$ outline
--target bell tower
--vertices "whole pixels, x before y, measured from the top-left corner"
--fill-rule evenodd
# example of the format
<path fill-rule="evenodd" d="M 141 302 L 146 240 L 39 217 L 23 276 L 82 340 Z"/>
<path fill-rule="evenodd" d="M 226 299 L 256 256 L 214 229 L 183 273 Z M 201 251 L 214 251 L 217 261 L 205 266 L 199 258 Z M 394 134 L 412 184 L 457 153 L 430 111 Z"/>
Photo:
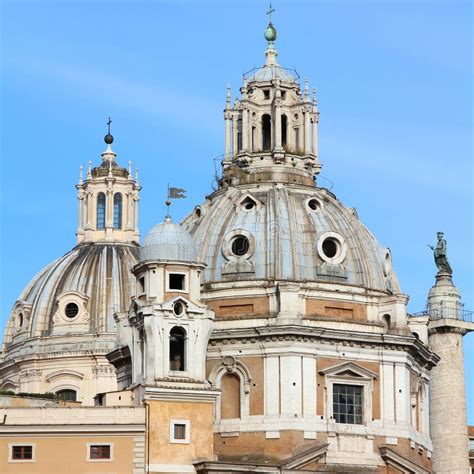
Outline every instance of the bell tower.
<path fill-rule="evenodd" d="M 120 167 L 116 161 L 116 154 L 111 147 L 114 139 L 110 132 L 111 121 L 109 117 L 108 126 L 108 132 L 104 138 L 106 148 L 102 155 L 102 163 L 93 169 L 90 161 L 85 180 L 83 178 L 83 169 L 81 165 L 79 182 L 76 186 L 78 193 L 78 214 L 77 243 L 88 242 L 113 242 L 139 243 L 138 220 L 138 208 L 140 187 L 137 172 L 132 177 L 132 164 L 130 160 L 128 169 Z"/>
<path fill-rule="evenodd" d="M 171 222 L 171 218 L 167 216 L 165 222 L 156 225 L 147 235 L 140 250 L 140 261 L 131 269 L 136 278 L 137 290 L 128 314 L 116 317 L 119 336 L 129 349 L 131 362 L 131 387 L 137 404 L 142 402 L 147 406 L 148 418 L 148 428 L 147 472 L 194 472 L 193 463 L 196 459 L 213 459 L 213 420 L 214 406 L 218 393 L 206 379 L 206 352 L 214 320 L 214 312 L 201 302 L 200 276 L 205 265 L 198 262 L 192 238 L 180 225 Z"/>
<path fill-rule="evenodd" d="M 225 152 L 223 162 L 223 177 L 219 183 L 221 187 L 262 181 L 285 182 L 312 185 L 321 167 L 318 158 L 318 128 L 319 116 L 315 88 L 311 99 L 308 80 L 302 92 L 299 83 L 299 76 L 296 71 L 280 66 L 277 61 L 278 52 L 275 48 L 277 32 L 270 19 L 264 34 L 267 43 L 264 65 L 244 74 L 243 85 L 240 89 L 241 96 L 232 105 L 230 86 L 227 87 L 226 106 L 224 111 L 225 127 Z"/>

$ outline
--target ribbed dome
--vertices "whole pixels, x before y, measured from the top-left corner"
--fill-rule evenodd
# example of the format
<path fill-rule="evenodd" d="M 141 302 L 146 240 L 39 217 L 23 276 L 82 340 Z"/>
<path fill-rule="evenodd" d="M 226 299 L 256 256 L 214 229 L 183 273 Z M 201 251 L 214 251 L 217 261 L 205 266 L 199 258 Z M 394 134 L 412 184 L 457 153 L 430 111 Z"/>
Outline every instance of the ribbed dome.
<path fill-rule="evenodd" d="M 88 243 L 78 245 L 69 252 L 40 271 L 31 281 L 19 297 L 17 303 L 28 310 L 28 328 L 23 328 L 19 336 L 35 337 L 49 335 L 53 327 L 53 318 L 58 308 L 58 303 L 63 295 L 73 293 L 87 302 L 85 309 L 88 314 L 88 328 L 81 332 L 114 332 L 113 313 L 128 310 L 135 280 L 129 269 L 138 262 L 138 247 L 134 245 L 121 244 Z M 12 311 L 8 328 L 13 328 L 16 312 Z M 13 330 L 6 332 L 6 339 L 11 337 Z"/>
<path fill-rule="evenodd" d="M 144 239 L 143 245 L 140 251 L 140 261 L 151 260 L 170 260 L 188 262 L 197 262 L 195 247 L 192 239 L 188 232 L 178 224 L 174 224 L 170 220 L 156 225 L 151 229 Z"/>
<path fill-rule="evenodd" d="M 395 293 L 401 292 L 397 279 L 391 268 L 391 258 L 389 250 L 381 247 L 374 237 L 359 220 L 355 211 L 344 207 L 333 194 L 323 189 L 305 186 L 262 183 L 258 185 L 233 187 L 214 193 L 204 205 L 184 220 L 183 225 L 192 235 L 199 252 L 199 260 L 207 264 L 203 281 L 212 282 L 251 279 L 272 281 L 278 280 L 334 282 Z"/>

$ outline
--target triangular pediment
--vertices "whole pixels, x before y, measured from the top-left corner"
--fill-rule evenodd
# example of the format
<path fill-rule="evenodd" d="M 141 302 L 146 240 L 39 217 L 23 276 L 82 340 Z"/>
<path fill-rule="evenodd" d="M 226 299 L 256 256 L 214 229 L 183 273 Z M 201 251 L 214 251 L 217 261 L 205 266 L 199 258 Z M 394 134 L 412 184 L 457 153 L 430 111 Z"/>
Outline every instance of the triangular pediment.
<path fill-rule="evenodd" d="M 374 379 L 379 376 L 374 372 L 353 362 L 346 362 L 325 369 L 320 371 L 321 374 L 342 377 L 346 377 L 368 379 Z"/>
<path fill-rule="evenodd" d="M 260 209 L 264 205 L 262 201 L 257 198 L 250 192 L 245 192 L 240 195 L 235 202 L 235 205 L 238 210 L 245 212 L 255 211 Z"/>

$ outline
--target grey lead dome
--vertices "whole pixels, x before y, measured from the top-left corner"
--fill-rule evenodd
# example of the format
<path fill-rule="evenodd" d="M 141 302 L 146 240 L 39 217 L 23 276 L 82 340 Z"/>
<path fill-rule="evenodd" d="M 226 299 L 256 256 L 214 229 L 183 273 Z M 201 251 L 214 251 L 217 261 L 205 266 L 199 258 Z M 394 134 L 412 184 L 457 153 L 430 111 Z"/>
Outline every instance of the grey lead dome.
<path fill-rule="evenodd" d="M 168 221 L 155 225 L 149 232 L 144 239 L 142 248 L 140 250 L 140 261 L 151 260 L 170 260 L 188 262 L 197 262 L 197 256 L 192 239 L 188 232 L 179 225 Z"/>

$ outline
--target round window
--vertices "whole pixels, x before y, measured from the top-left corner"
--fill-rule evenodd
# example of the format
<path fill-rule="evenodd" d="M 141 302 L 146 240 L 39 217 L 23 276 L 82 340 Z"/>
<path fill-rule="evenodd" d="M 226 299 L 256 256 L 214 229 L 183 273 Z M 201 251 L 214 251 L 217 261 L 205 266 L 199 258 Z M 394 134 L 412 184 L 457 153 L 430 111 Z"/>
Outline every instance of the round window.
<path fill-rule="evenodd" d="M 320 210 L 320 204 L 318 200 L 314 199 L 310 199 L 308 202 L 308 206 L 311 210 L 316 211 Z"/>
<path fill-rule="evenodd" d="M 338 265 L 342 263 L 345 259 L 347 254 L 347 245 L 344 240 L 342 236 L 334 232 L 326 232 L 319 237 L 317 245 L 317 250 L 320 258 L 324 261 L 333 265 Z"/>
<path fill-rule="evenodd" d="M 335 239 L 331 238 L 327 238 L 323 241 L 322 246 L 322 248 L 324 253 L 326 257 L 330 258 L 334 258 L 337 254 L 338 250 L 338 243 Z"/>
<path fill-rule="evenodd" d="M 180 301 L 176 301 L 173 306 L 173 311 L 176 316 L 179 316 L 183 314 L 185 310 L 185 308 L 184 304 Z"/>
<path fill-rule="evenodd" d="M 250 198 L 248 198 L 244 200 L 242 204 L 245 210 L 250 210 L 254 209 L 256 204 L 255 201 Z"/>
<path fill-rule="evenodd" d="M 232 240 L 231 247 L 232 253 L 237 256 L 242 256 L 246 254 L 249 250 L 249 246 L 250 244 L 248 238 L 242 235 L 238 235 Z"/>
<path fill-rule="evenodd" d="M 65 313 L 66 317 L 71 318 L 71 319 L 77 316 L 79 312 L 79 308 L 77 304 L 75 303 L 68 303 L 65 308 Z"/>

